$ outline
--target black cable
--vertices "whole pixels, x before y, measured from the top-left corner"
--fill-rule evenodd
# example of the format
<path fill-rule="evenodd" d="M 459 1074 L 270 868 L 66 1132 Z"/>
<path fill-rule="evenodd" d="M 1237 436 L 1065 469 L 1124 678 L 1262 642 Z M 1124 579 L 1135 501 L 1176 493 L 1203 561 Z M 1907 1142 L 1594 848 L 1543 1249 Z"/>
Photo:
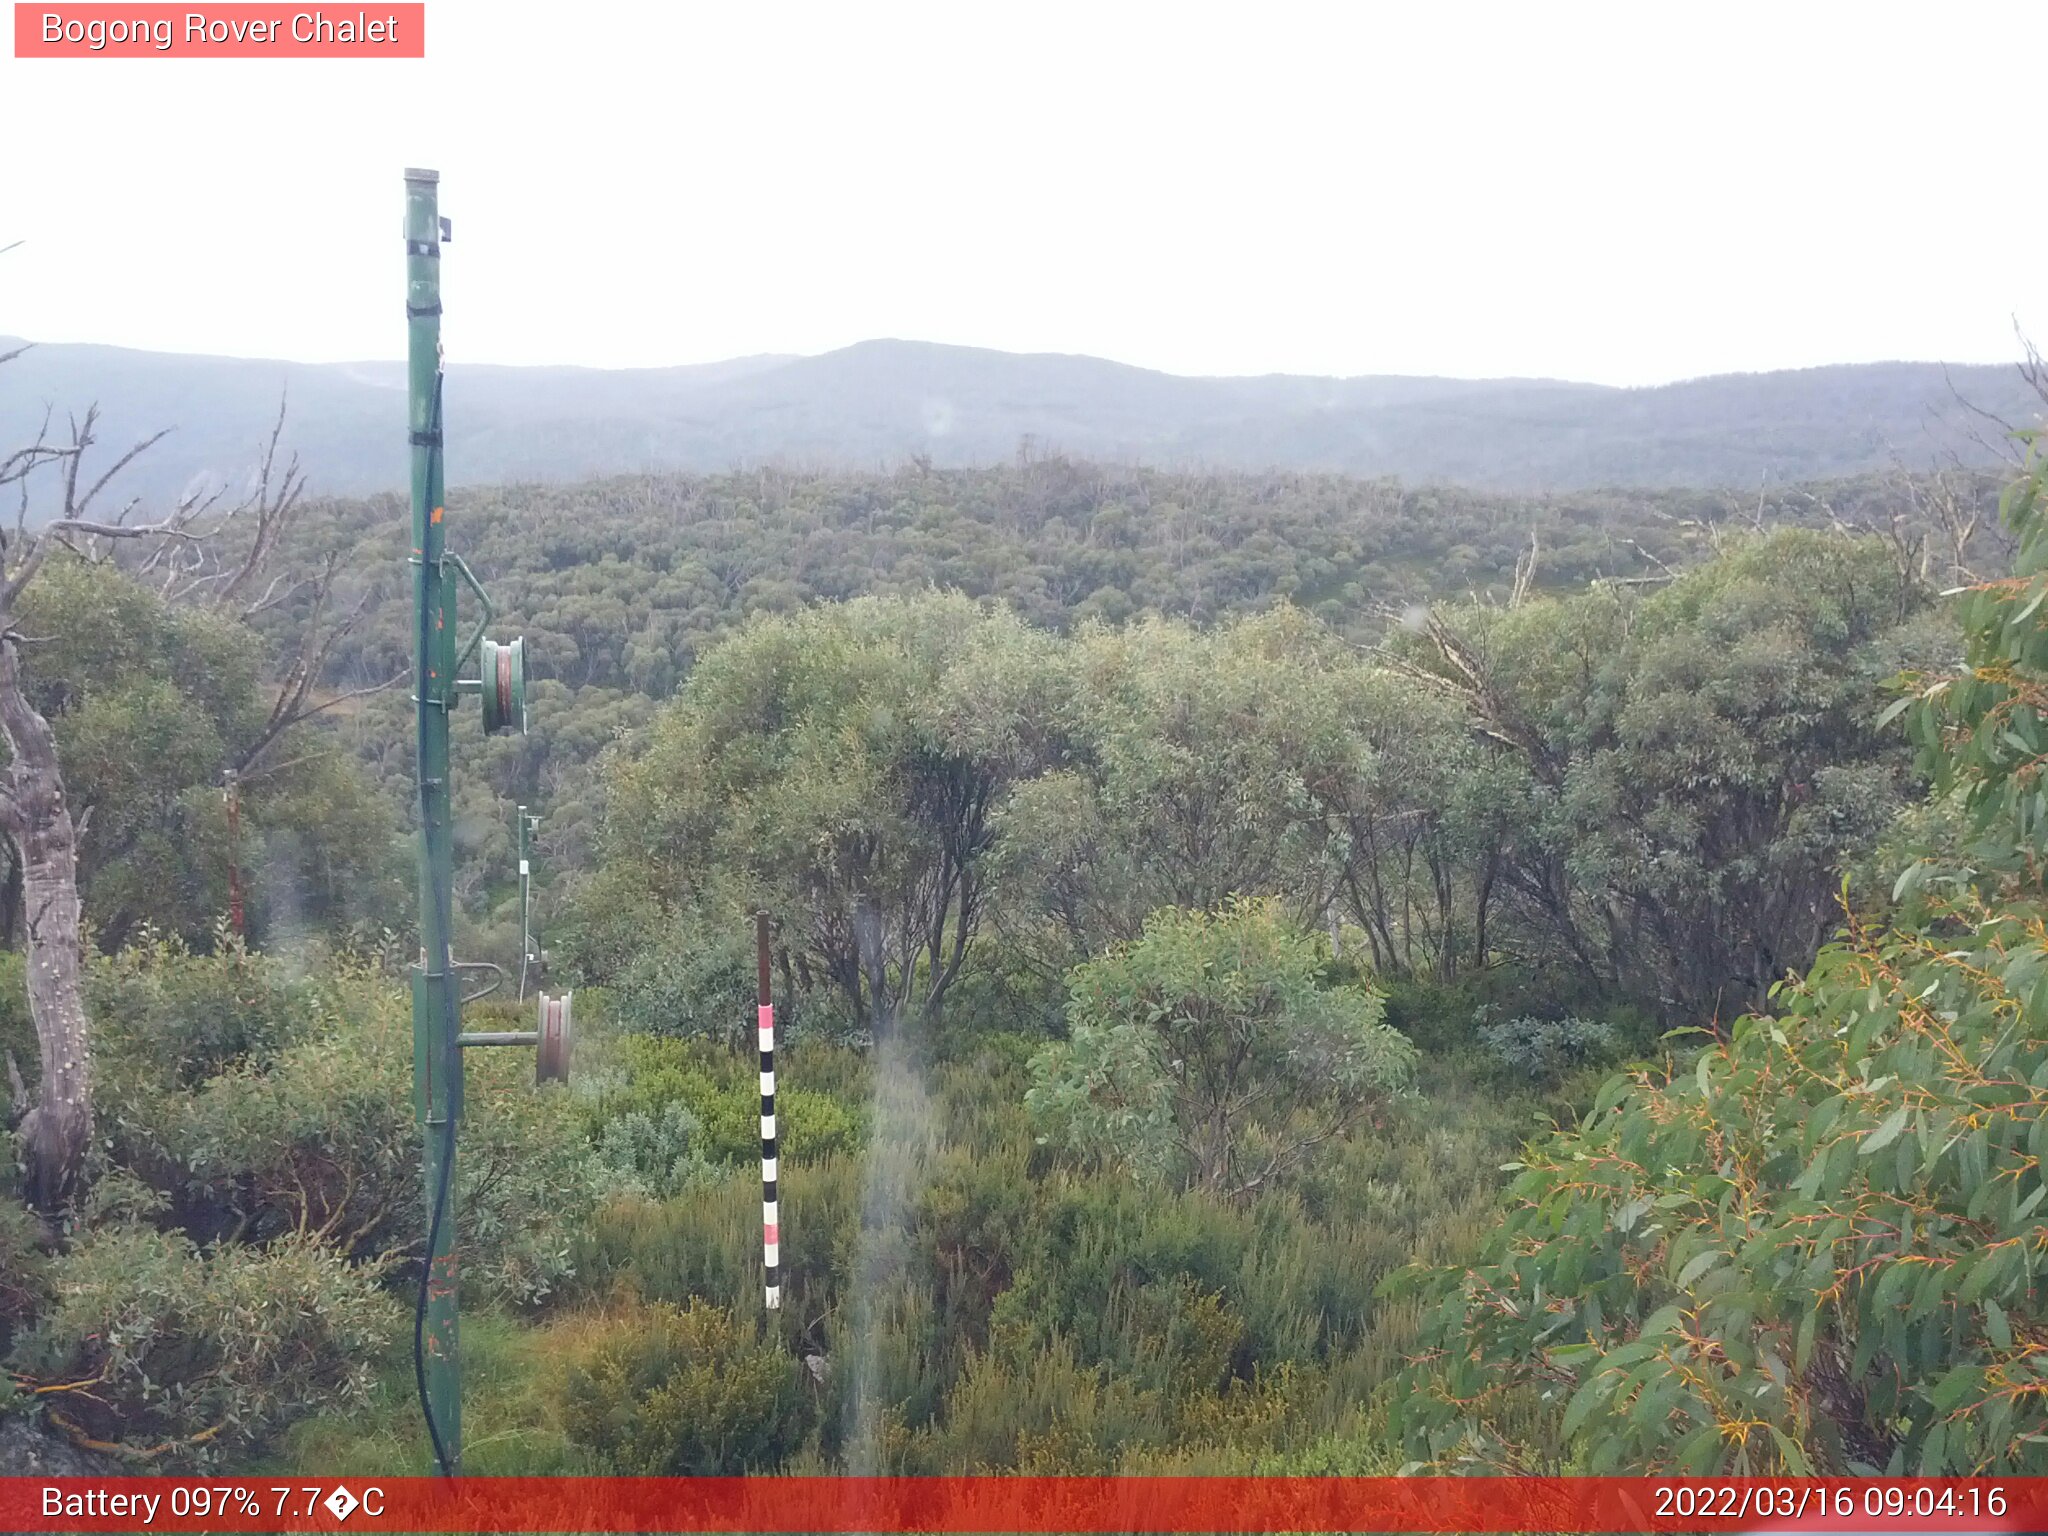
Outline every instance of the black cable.
<path fill-rule="evenodd" d="M 450 1112 L 445 1121 L 440 1174 L 430 1220 L 426 1253 L 415 1309 L 414 1362 L 418 1395 L 436 1461 L 443 1476 L 454 1476 L 454 1467 L 441 1436 L 427 1388 L 425 1369 L 425 1327 L 435 1251 L 451 1185 L 455 1139 L 455 1116 Z"/>
<path fill-rule="evenodd" d="M 427 1242 L 415 1307 L 414 1363 L 418 1396 L 437 1464 L 443 1476 L 453 1476 L 456 1471 L 440 1432 L 427 1387 L 425 1364 L 425 1330 L 435 1255 L 452 1183 L 456 1125 L 455 1106 L 451 1100 L 445 1117 L 440 1172 L 431 1211 Z M 435 461 L 440 455 L 443 374 L 436 374 L 427 478 L 431 490 Z M 420 603 L 418 653 L 422 669 L 431 653 L 433 637 L 429 611 L 432 604 Z M 442 912 L 443 953 L 433 958 L 444 983 L 434 1005 L 438 1009 L 445 1006 L 449 959 L 445 943 L 451 913 Z M 425 696 L 424 678 L 415 683 Z M 433 893 L 438 906 L 440 892 Z"/>

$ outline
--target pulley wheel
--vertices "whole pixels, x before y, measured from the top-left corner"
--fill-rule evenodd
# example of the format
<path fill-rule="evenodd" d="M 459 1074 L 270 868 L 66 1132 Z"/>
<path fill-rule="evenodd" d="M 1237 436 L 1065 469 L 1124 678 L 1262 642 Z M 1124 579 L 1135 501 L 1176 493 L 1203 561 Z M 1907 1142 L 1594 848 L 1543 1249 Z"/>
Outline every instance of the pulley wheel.
<path fill-rule="evenodd" d="M 526 718 L 523 637 L 502 644 L 486 639 L 480 644 L 481 696 L 484 729 L 491 734 L 526 731 Z"/>
<path fill-rule="evenodd" d="M 539 1021 L 536 1060 L 536 1078 L 537 1082 L 568 1081 L 573 1037 L 571 993 L 552 998 L 544 993 L 539 995 Z"/>

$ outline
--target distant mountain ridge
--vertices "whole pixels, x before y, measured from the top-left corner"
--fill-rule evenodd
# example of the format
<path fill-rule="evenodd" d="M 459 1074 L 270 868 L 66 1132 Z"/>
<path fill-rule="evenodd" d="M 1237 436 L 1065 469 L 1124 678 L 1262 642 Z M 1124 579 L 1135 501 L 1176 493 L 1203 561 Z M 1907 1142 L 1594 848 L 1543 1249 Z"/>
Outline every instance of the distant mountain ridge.
<path fill-rule="evenodd" d="M 887 466 L 921 456 L 944 466 L 1008 459 L 1027 438 L 1047 452 L 1165 466 L 1329 471 L 1529 492 L 1635 486 L 1746 487 L 1990 455 L 1980 438 L 1997 432 L 1957 400 L 2017 425 L 2035 420 L 2041 404 L 2015 368 L 1898 362 L 1712 377 L 1641 390 L 1544 380 L 1465 380 L 1406 376 L 1197 378 L 1171 375 L 1086 356 L 1009 352 L 882 339 L 811 357 L 769 355 L 672 368 L 615 370 L 451 364 L 446 395 L 451 484 L 570 480 L 640 471 L 722 471 L 768 463 L 820 468 Z M 247 475 L 284 392 L 291 402 L 288 434 L 317 493 L 347 495 L 402 488 L 407 471 L 401 363 L 308 364 L 145 352 L 96 345 L 44 344 L 0 370 L 0 445 L 26 441 L 49 406 L 62 416 L 99 401 L 109 454 L 166 425 L 176 430 L 131 469 L 125 484 L 153 500 Z"/>

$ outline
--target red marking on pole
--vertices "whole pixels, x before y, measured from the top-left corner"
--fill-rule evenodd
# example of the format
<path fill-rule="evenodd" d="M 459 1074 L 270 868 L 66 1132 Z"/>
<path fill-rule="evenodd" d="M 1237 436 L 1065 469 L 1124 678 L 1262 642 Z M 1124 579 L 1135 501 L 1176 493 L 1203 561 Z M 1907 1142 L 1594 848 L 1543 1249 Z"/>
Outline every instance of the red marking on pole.
<path fill-rule="evenodd" d="M 762 1157 L 763 1199 L 764 1306 L 769 1310 L 780 1309 L 779 1223 L 768 1218 L 777 1208 L 777 1142 L 770 1128 L 775 1126 L 773 1010 L 771 993 L 770 918 L 765 911 L 756 914 L 757 960 L 757 1024 L 760 1041 L 760 1065 L 764 1081 Z"/>
<path fill-rule="evenodd" d="M 239 865 L 239 793 L 238 780 L 232 774 L 224 796 L 227 808 L 228 837 L 229 913 L 232 930 L 239 937 L 245 936 L 244 907 Z"/>

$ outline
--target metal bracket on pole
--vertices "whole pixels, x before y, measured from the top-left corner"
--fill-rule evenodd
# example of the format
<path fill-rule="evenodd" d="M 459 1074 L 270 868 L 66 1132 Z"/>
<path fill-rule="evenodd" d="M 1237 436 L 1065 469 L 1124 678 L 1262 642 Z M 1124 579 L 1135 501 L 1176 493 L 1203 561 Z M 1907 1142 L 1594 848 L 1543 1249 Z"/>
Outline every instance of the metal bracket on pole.
<path fill-rule="evenodd" d="M 482 609 L 475 629 L 463 643 L 458 651 L 455 664 L 458 674 L 476 652 L 484 637 L 485 632 L 496 611 L 487 591 L 468 565 L 459 555 L 448 553 L 443 557 L 477 598 Z M 466 688 L 472 686 L 465 682 L 457 685 Z"/>
<path fill-rule="evenodd" d="M 498 990 L 504 984 L 504 968 L 490 961 L 458 961 L 450 960 L 450 970 L 457 972 L 472 970 L 493 972 L 492 979 L 478 991 L 461 995 L 460 1002 L 466 1004 L 479 1000 Z"/>
<path fill-rule="evenodd" d="M 536 1082 L 565 1081 L 569 1078 L 573 1043 L 572 994 L 565 993 L 557 997 L 539 994 L 539 1028 L 531 1031 L 483 1031 L 460 1034 L 456 1039 L 457 1046 L 465 1048 L 512 1047 L 536 1047 Z"/>

